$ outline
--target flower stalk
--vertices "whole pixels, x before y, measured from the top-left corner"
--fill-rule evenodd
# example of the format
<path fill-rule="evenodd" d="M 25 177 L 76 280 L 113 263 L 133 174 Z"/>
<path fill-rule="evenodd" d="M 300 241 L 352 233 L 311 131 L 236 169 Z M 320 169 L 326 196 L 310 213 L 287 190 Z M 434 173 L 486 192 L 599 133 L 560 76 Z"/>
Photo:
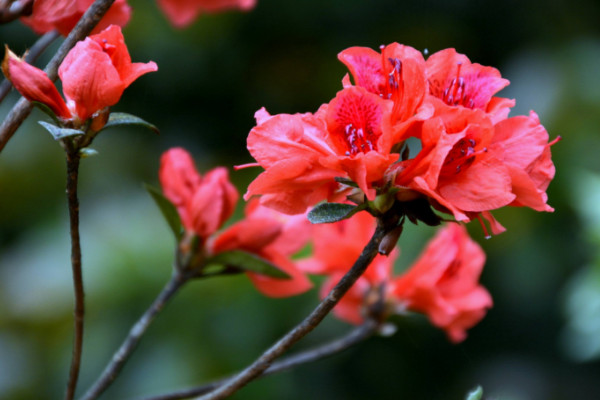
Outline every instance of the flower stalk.
<path fill-rule="evenodd" d="M 79 204 L 77 192 L 78 188 L 78 175 L 80 160 L 79 150 L 70 146 L 67 150 L 67 191 L 70 226 L 71 250 L 71 259 L 75 301 L 74 308 L 74 338 L 71 364 L 65 400 L 73 400 L 76 388 L 80 369 L 83 341 L 85 307 L 84 300 L 84 291 L 82 271 L 82 264 L 80 240 L 79 227 Z"/>
<path fill-rule="evenodd" d="M 300 365 L 323 359 L 343 351 L 367 339 L 376 333 L 380 326 L 379 322 L 373 319 L 368 319 L 361 325 L 355 328 L 345 335 L 341 337 L 313 348 L 295 354 L 273 363 L 270 367 L 263 371 L 257 378 L 260 378 L 291 369 Z M 175 392 L 146 398 L 143 400 L 180 400 L 202 395 L 211 392 L 228 381 L 231 377 L 222 379 L 196 387 Z"/>
<path fill-rule="evenodd" d="M 377 227 L 372 237 L 352 267 L 329 293 L 305 319 L 266 351 L 253 363 L 237 375 L 215 390 L 199 398 L 199 400 L 218 400 L 228 397 L 259 376 L 272 365 L 273 361 L 281 355 L 320 324 L 320 323 L 335 306 L 358 279 L 377 255 L 379 246 L 384 237 L 397 226 L 398 216 L 394 214 L 387 214 L 378 219 Z"/>
<path fill-rule="evenodd" d="M 126 362 L 134 351 L 145 332 L 165 305 L 192 276 L 191 274 L 187 274 L 181 273 L 179 269 L 175 268 L 171 278 L 149 308 L 144 313 L 131 329 L 128 335 L 120 347 L 114 354 L 111 360 L 101 375 L 80 400 L 92 400 L 98 398 L 110 385 L 117 377 Z"/>

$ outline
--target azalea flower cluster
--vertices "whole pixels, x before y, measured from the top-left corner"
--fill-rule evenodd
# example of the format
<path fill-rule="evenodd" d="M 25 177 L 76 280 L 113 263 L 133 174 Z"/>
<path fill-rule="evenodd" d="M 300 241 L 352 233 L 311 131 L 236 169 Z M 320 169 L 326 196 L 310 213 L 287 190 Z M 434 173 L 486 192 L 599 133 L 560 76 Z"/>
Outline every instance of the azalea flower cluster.
<path fill-rule="evenodd" d="M 22 17 L 21 21 L 39 34 L 57 30 L 62 36 L 67 36 L 77 23 L 86 10 L 91 6 L 94 0 L 35 0 L 31 15 Z M 157 0 L 158 5 L 173 25 L 179 28 L 183 28 L 193 23 L 201 13 L 212 13 L 231 9 L 248 10 L 255 6 L 256 0 Z M 132 9 L 126 0 L 116 0 L 96 27 L 92 33 L 98 33 L 110 25 L 126 26 L 131 17 Z"/>
<path fill-rule="evenodd" d="M 164 195 L 176 208 L 185 231 L 180 247 L 181 252 L 199 253 L 206 259 L 227 251 L 240 250 L 253 254 L 268 261 L 288 275 L 290 279 L 279 279 L 252 272 L 246 273 L 260 292 L 271 297 L 284 297 L 302 293 L 313 287 L 306 274 L 326 275 L 327 279 L 321 288 L 321 296 L 325 297 L 356 260 L 375 230 L 375 219 L 366 211 L 333 224 L 311 225 L 303 214 L 290 216 L 259 204 L 258 199 L 253 199 L 247 204 L 244 218 L 223 230 L 218 231 L 232 215 L 239 196 L 236 190 L 229 180 L 227 170 L 220 166 L 200 176 L 188 151 L 180 148 L 173 148 L 164 153 L 161 159 L 159 177 Z M 333 311 L 341 319 L 359 325 L 377 303 L 384 303 L 376 318 L 382 319 L 399 312 L 413 311 L 426 314 L 433 324 L 445 330 L 452 341 L 457 342 L 466 339 L 466 331 L 480 321 L 492 304 L 491 296 L 478 282 L 485 260 L 484 252 L 468 235 L 464 227 L 453 222 L 441 229 L 412 267 L 399 276 L 393 276 L 393 266 L 399 252 L 395 250 L 388 256 L 378 255 L 348 293 L 341 300 Z M 298 260 L 290 258 L 311 241 L 314 255 Z M 191 236 L 198 239 L 196 249 L 187 248 Z"/>
<path fill-rule="evenodd" d="M 316 113 L 271 115 L 263 108 L 255 114 L 257 124 L 248 135 L 248 150 L 264 171 L 249 186 L 245 199 L 261 194 L 261 203 L 288 214 L 301 213 L 321 200 L 343 201 L 350 195 L 362 194 L 371 202 L 378 194 L 393 193 L 400 202 L 424 198 L 437 210 L 451 214 L 458 221 L 466 222 L 482 217 L 489 221 L 493 234 L 504 230 L 489 212 L 504 206 L 526 206 L 538 211 L 553 211 L 547 203 L 546 190 L 555 173 L 551 158 L 548 134 L 533 111 L 527 116 L 507 117 L 515 101 L 494 95 L 510 83 L 495 69 L 471 62 L 468 58 L 451 48 L 432 54 L 426 61 L 420 52 L 408 46 L 394 43 L 377 50 L 355 46 L 343 51 L 337 56 L 351 71 L 343 79 L 343 88 L 330 103 L 322 105 Z M 412 138 L 413 146 L 406 141 Z"/>
<path fill-rule="evenodd" d="M 366 317 L 385 318 L 394 314 L 405 314 L 409 310 L 427 315 L 432 324 L 444 330 L 452 342 L 460 342 L 466 338 L 466 330 L 477 324 L 484 316 L 493 303 L 490 294 L 478 283 L 485 261 L 485 254 L 479 245 L 470 238 L 464 226 L 456 223 L 449 223 L 438 231 L 415 262 L 401 274 L 394 275 L 394 263 L 399 254 L 398 248 L 388 256 L 378 255 L 355 284 L 336 306 L 333 311 L 336 316 L 353 324 L 361 324 Z M 349 219 L 332 224 L 313 225 L 314 253 L 312 257 L 298 262 L 303 271 L 328 277 L 319 291 L 324 298 L 357 258 L 375 229 L 375 219 L 366 212 L 362 212 Z"/>

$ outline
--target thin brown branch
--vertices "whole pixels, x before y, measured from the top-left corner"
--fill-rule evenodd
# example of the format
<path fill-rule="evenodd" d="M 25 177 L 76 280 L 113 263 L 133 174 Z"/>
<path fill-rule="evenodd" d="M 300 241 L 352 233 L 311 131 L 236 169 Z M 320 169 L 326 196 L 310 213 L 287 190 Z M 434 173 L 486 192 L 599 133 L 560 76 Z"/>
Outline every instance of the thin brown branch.
<path fill-rule="evenodd" d="M 81 357 L 83 341 L 84 319 L 85 308 L 84 303 L 84 289 L 83 285 L 81 251 L 79 229 L 79 205 L 77 193 L 78 187 L 78 173 L 80 161 L 80 156 L 77 149 L 73 150 L 72 148 L 67 150 L 67 190 L 70 225 L 71 249 L 71 260 L 75 300 L 74 313 L 74 340 L 69 378 L 65 399 L 69 400 L 73 399 L 80 368 Z"/>
<path fill-rule="evenodd" d="M 257 377 L 270 367 L 273 361 L 314 329 L 325 317 L 359 278 L 377 254 L 379 245 L 386 234 L 396 227 L 398 221 L 397 217 L 390 217 L 388 221 L 385 217 L 378 220 L 378 226 L 373 236 L 353 266 L 342 278 L 338 283 L 310 314 L 299 324 L 266 351 L 253 363 L 237 375 L 210 393 L 198 398 L 200 400 L 219 400 L 229 396 Z"/>
<path fill-rule="evenodd" d="M 103 393 L 116 378 L 126 362 L 137 346 L 142 337 L 159 312 L 163 309 L 165 305 L 182 286 L 189 280 L 190 276 L 183 275 L 180 271 L 175 270 L 170 280 L 163 289 L 152 304 L 131 329 L 128 335 L 120 347 L 114 354 L 111 360 L 101 375 L 80 400 L 91 400 L 95 399 Z"/>
<path fill-rule="evenodd" d="M 0 0 L 0 24 L 11 22 L 23 16 L 26 16 L 31 14 L 33 7 L 33 0 Z"/>
<path fill-rule="evenodd" d="M 33 64 L 37 59 L 53 41 L 61 35 L 56 31 L 52 31 L 45 34 L 39 38 L 27 53 L 25 57 L 25 61 L 30 64 Z M 0 104 L 9 92 L 12 87 L 11 82 L 5 78 L 0 85 Z"/>
<path fill-rule="evenodd" d="M 288 357 L 274 363 L 260 374 L 257 378 L 261 378 L 267 376 L 304 364 L 325 358 L 341 352 L 361 342 L 370 337 L 377 331 L 379 324 L 373 320 L 369 320 L 357 327 L 344 336 L 314 348 L 309 349 L 294 355 Z M 175 400 L 186 399 L 208 393 L 214 390 L 233 377 L 229 377 L 200 386 L 180 391 L 148 398 L 143 400 Z"/>
<path fill-rule="evenodd" d="M 45 71 L 51 80 L 56 80 L 58 68 L 69 51 L 76 43 L 86 37 L 91 32 L 111 6 L 115 0 L 96 0 L 84 14 L 77 24 L 64 41 L 54 56 L 46 66 Z M 0 153 L 7 143 L 32 110 L 32 104 L 22 97 L 15 105 L 4 120 L 0 126 Z"/>

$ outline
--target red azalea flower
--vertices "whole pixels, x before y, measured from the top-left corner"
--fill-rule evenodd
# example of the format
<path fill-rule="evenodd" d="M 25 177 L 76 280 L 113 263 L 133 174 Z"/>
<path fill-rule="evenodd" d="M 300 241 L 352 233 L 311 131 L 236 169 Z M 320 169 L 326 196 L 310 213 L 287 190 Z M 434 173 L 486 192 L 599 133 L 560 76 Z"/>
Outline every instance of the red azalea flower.
<path fill-rule="evenodd" d="M 453 109 L 439 117 L 428 120 L 423 124 L 422 137 L 422 150 L 415 158 L 401 163 L 397 170 L 396 184 L 401 187 L 406 187 L 427 195 L 440 205 L 451 212 L 457 220 L 470 221 L 469 213 L 476 213 L 497 209 L 510 203 L 517 197 L 512 193 L 510 174 L 504 163 L 489 149 L 495 131 L 490 120 L 482 112 L 465 109 Z"/>
<path fill-rule="evenodd" d="M 313 247 L 313 257 L 299 262 L 300 268 L 307 273 L 327 275 L 328 279 L 321 288 L 320 294 L 323 299 L 356 261 L 375 230 L 375 218 L 365 212 L 360 212 L 351 218 L 334 223 L 313 225 L 312 229 Z M 379 290 L 389 279 L 398 251 L 394 250 L 388 257 L 380 255 L 376 256 L 365 272 L 345 295 L 336 306 L 333 311 L 339 318 L 354 324 L 361 324 L 364 319 L 363 314 L 368 294 L 373 290 Z"/>
<path fill-rule="evenodd" d="M 277 115 L 272 117 L 263 109 L 256 113 L 257 126 L 251 130 L 248 139 L 248 150 L 265 171 L 251 183 L 245 196 L 246 200 L 253 195 L 263 194 L 262 203 L 289 214 L 302 213 L 310 206 L 323 199 L 333 200 L 343 198 L 342 193 L 336 192 L 340 186 L 334 181 L 335 177 L 349 178 L 357 183 L 370 200 L 376 195 L 375 187 L 384 176 L 386 169 L 398 159 L 398 154 L 390 154 L 394 141 L 389 119 L 392 103 L 359 87 L 344 88 L 328 105 L 322 106 L 316 114 Z"/>
<path fill-rule="evenodd" d="M 434 238 L 427 246 L 424 252 L 408 271 L 394 280 L 390 286 L 392 295 L 409 309 L 427 314 L 432 324 L 445 330 L 452 342 L 460 342 L 466 338 L 466 330 L 478 323 L 484 316 L 493 303 L 491 297 L 487 291 L 478 281 L 485 262 L 485 255 L 479 245 L 470 239 L 464 227 L 458 224 L 449 224 L 438 232 Z"/>
<path fill-rule="evenodd" d="M 508 85 L 509 81 L 502 78 L 497 69 L 470 62 L 466 56 L 458 53 L 453 49 L 445 49 L 431 55 L 426 62 L 427 79 L 429 84 L 429 92 L 434 99 L 430 100 L 435 105 L 437 112 L 442 112 L 445 107 L 464 107 L 470 109 L 478 109 L 487 113 L 494 124 L 508 116 L 510 109 L 515 104 L 514 100 L 493 96 L 499 91 Z"/>
<path fill-rule="evenodd" d="M 174 204 L 177 209 L 186 231 L 195 233 L 204 240 L 217 231 L 232 214 L 239 197 L 238 192 L 229 180 L 227 170 L 222 167 L 215 168 L 202 177 L 197 171 L 190 155 L 183 148 L 174 148 L 169 150 L 162 155 L 159 173 L 159 178 L 165 197 Z"/>
<path fill-rule="evenodd" d="M 169 20 L 175 27 L 182 28 L 189 25 L 202 13 L 212 13 L 232 9 L 239 9 L 245 11 L 249 10 L 255 6 L 257 0 L 157 0 L 158 4 Z"/>
<path fill-rule="evenodd" d="M 290 259 L 293 254 L 297 252 L 307 243 L 310 233 L 310 224 L 304 215 L 287 216 L 260 205 L 256 199 L 247 204 L 244 219 L 234 224 L 216 236 L 208 245 L 210 255 L 222 252 L 239 249 L 255 254 L 269 261 L 289 275 L 292 279 L 278 279 L 255 273 L 247 272 L 248 277 L 260 292 L 271 297 L 285 297 L 300 294 L 311 288 L 312 284 Z"/>
<path fill-rule="evenodd" d="M 545 191 L 554 175 L 554 167 L 551 160 L 547 133 L 533 112 L 528 118 L 524 116 L 505 119 L 494 125 L 484 112 L 460 107 L 449 110 L 437 117 L 423 123 L 422 150 L 415 158 L 401 163 L 396 167 L 396 184 L 400 187 L 412 189 L 430 197 L 439 208 L 452 213 L 457 220 L 467 222 L 480 214 L 491 223 L 492 232 L 497 234 L 505 230 L 493 217 L 489 211 L 508 205 L 515 206 L 527 206 L 538 211 L 554 211 L 546 202 L 547 198 Z"/>
<path fill-rule="evenodd" d="M 548 204 L 546 190 L 554 176 L 555 170 L 551 157 L 548 133 L 540 123 L 538 116 L 532 111 L 529 116 L 519 116 L 503 120 L 495 126 L 495 133 L 489 149 L 507 166 L 511 178 L 512 192 L 516 195 L 516 199 L 509 205 L 513 206 L 526 206 L 538 211 L 554 211 Z"/>
<path fill-rule="evenodd" d="M 385 46 L 381 46 L 381 53 L 365 47 L 351 47 L 338 54 L 338 59 L 346 65 L 353 76 L 355 85 L 362 87 L 372 93 L 393 101 L 392 118 L 394 129 L 394 142 L 398 142 L 415 132 L 407 133 L 414 122 L 421 121 L 431 116 L 433 111 L 429 104 L 423 102 L 426 94 L 427 84 L 425 73 L 425 62 L 421 53 L 413 48 L 395 43 Z M 345 87 L 351 86 L 347 75 L 342 79 Z"/>
<path fill-rule="evenodd" d="M 142 74 L 158 70 L 155 62 L 143 63 L 132 63 L 119 26 L 112 25 L 97 35 L 93 35 L 78 43 L 66 56 L 58 71 L 63 84 L 63 89 L 67 102 L 62 99 L 55 87 L 44 72 L 26 63 L 11 52 L 7 50 L 2 66 L 3 73 L 27 100 L 41 102 L 49 107 L 62 119 L 75 121 L 75 125 L 80 125 L 98 111 L 117 103 L 125 89 Z"/>
<path fill-rule="evenodd" d="M 23 18 L 22 16 L 21 21 L 30 27 L 38 34 L 45 33 L 55 29 L 63 36 L 67 36 L 85 12 L 92 4 L 95 0 L 34 0 L 32 15 Z M 131 15 L 131 7 L 127 4 L 126 0 L 116 0 L 102 19 L 91 33 L 97 33 L 103 30 L 111 24 L 118 25 L 122 27 L 128 23 Z"/>

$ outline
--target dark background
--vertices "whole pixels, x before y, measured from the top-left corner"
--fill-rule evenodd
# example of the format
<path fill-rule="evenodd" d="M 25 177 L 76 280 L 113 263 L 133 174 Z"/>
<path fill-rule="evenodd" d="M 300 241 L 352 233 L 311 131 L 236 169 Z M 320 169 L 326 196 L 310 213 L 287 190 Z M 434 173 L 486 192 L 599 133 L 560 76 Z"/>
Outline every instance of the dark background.
<path fill-rule="evenodd" d="M 596 1 L 419 1 L 351 0 L 286 2 L 261 0 L 252 12 L 205 15 L 184 31 L 172 28 L 153 2 L 130 0 L 135 14 L 124 32 L 133 61 L 156 61 L 160 71 L 141 77 L 126 92 L 114 110 L 136 114 L 161 128 L 160 137 L 137 127 L 104 132 L 93 145 L 100 155 L 84 160 L 81 171 L 80 199 L 87 309 L 81 391 L 95 379 L 134 322 L 169 278 L 174 243 L 157 209 L 142 187 L 143 181 L 156 185 L 159 155 L 171 146 L 183 146 L 192 152 L 200 170 L 251 162 L 244 144 L 256 110 L 264 106 L 272 113 L 313 112 L 336 95 L 346 70 L 335 55 L 350 46 L 378 47 L 396 41 L 431 53 L 452 46 L 475 62 L 497 67 L 512 84 L 501 95 L 518 100 L 512 116 L 535 110 L 552 137 L 560 135 L 565 139 L 551 149 L 558 173 L 548 192 L 554 214 L 511 208 L 495 213 L 509 231 L 486 241 L 476 222 L 469 229 L 489 255 L 482 279 L 496 304 L 463 344 L 453 345 L 423 317 L 394 319 L 399 331 L 390 338 L 374 338 L 332 358 L 255 382 L 232 397 L 236 399 L 463 399 L 468 390 L 481 383 L 487 398 L 502 400 L 600 399 L 600 156 L 600 4 Z M 36 110 L 0 155 L 0 399 L 60 399 L 65 386 L 72 344 L 72 285 L 70 276 L 64 157 L 61 149 L 35 121 L 48 118 Z M 161 314 L 105 399 L 132 399 L 200 384 L 242 368 L 307 314 L 317 302 L 316 290 L 294 298 L 274 300 L 261 296 L 244 276 L 190 283 Z M 408 229 L 400 240 L 402 265 L 408 265 L 434 230 L 420 226 Z M 16 22 L 0 27 L 0 39 L 20 54 L 37 39 L 29 29 Z M 297 347 L 302 348 L 340 335 L 351 327 L 330 317 Z M 231 173 L 242 194 L 257 169 Z M 0 106 L 1 119 L 18 97 L 14 92 Z M 46 63 L 56 43 L 37 65 Z"/>

